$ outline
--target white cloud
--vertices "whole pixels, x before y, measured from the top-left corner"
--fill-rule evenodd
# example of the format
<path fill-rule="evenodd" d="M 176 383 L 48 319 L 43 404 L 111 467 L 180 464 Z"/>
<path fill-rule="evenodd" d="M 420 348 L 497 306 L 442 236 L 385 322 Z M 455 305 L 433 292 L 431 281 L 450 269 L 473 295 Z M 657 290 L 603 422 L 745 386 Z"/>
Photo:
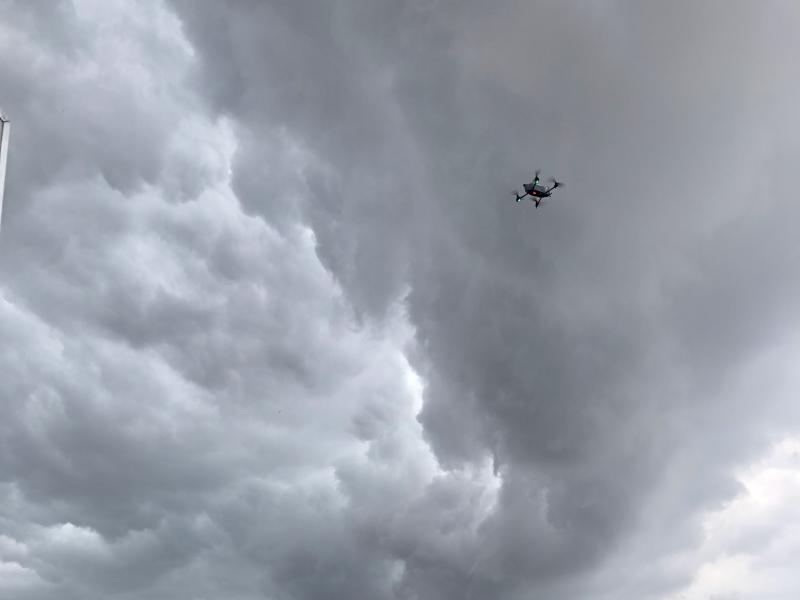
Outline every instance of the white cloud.
<path fill-rule="evenodd" d="M 779 442 L 766 457 L 741 471 L 737 477 L 743 488 L 742 492 L 721 509 L 708 514 L 703 520 L 704 538 L 700 546 L 692 555 L 698 565 L 691 584 L 685 589 L 670 596 L 670 600 L 698 600 L 708 598 L 773 598 L 777 600 L 796 598 L 800 591 L 800 581 L 797 576 L 797 557 L 800 552 L 800 437 L 792 437 Z"/>

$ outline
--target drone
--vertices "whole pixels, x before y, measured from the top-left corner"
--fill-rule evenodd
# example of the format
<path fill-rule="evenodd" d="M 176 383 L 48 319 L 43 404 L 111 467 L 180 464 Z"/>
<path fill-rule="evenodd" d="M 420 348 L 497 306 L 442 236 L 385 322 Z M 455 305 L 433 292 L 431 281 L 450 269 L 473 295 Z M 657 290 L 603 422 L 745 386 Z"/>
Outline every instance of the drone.
<path fill-rule="evenodd" d="M 551 178 L 551 186 L 547 187 L 539 184 L 539 177 L 540 171 L 537 170 L 532 182 L 524 184 L 524 194 L 520 195 L 518 191 L 513 192 L 518 203 L 527 196 L 531 196 L 531 200 L 535 202 L 535 207 L 538 208 L 544 198 L 549 198 L 555 189 L 564 185 L 563 183 L 558 181 L 554 178 Z"/>

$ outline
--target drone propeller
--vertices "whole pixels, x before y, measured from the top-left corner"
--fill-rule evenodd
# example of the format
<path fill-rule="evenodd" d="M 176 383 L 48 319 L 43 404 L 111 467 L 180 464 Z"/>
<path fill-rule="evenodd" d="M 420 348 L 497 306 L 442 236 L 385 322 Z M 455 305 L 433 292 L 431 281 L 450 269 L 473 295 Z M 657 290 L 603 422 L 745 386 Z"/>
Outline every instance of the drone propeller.
<path fill-rule="evenodd" d="M 563 187 L 565 183 L 557 181 L 555 178 L 551 178 L 550 180 L 554 188 Z"/>

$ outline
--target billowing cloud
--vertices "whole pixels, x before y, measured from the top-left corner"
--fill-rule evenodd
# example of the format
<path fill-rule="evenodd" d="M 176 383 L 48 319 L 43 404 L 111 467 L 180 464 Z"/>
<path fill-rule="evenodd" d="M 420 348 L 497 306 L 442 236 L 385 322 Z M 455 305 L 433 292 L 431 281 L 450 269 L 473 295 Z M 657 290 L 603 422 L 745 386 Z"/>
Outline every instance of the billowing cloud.
<path fill-rule="evenodd" d="M 794 376 L 798 244 L 791 167 L 797 157 L 796 8 L 776 2 L 769 11 L 742 3 L 635 7 L 626 3 L 476 2 L 216 3 L 74 0 L 41 6 L 7 0 L 0 32 L 0 100 L 14 123 L 0 255 L 0 319 L 3 422 L 0 433 L 0 592 L 15 598 L 549 598 L 667 598 L 790 593 L 798 584 L 786 564 L 794 546 L 792 503 L 794 474 L 768 466 L 782 460 L 798 425 Z M 511 194 L 538 166 L 568 181 L 563 192 L 539 210 L 514 203 Z"/>

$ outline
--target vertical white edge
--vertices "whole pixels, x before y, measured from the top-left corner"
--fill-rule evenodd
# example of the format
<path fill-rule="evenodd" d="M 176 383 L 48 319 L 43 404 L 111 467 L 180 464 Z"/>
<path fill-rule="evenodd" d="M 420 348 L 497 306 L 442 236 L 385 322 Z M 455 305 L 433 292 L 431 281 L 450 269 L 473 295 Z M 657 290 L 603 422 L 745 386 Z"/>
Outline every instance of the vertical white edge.
<path fill-rule="evenodd" d="M 2 223 L 3 202 L 4 196 L 5 180 L 7 159 L 8 147 L 8 142 L 10 130 L 10 124 L 0 112 L 0 223 Z"/>

